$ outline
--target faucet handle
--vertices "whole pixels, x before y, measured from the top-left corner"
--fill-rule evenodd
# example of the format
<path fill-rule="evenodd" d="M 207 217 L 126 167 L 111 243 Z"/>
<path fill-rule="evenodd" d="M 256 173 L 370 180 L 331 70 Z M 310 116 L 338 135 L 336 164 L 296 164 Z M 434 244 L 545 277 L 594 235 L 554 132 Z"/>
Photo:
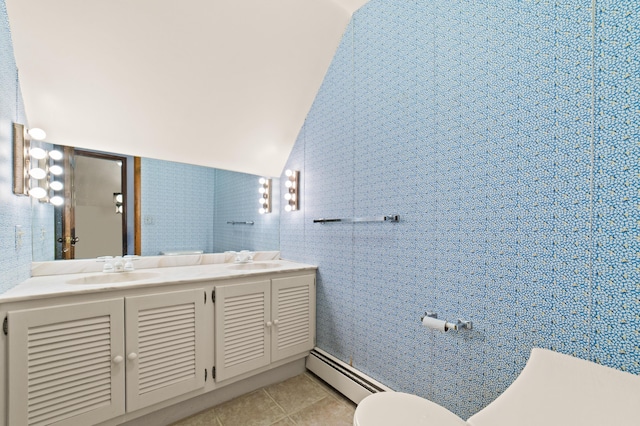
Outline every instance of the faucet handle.
<path fill-rule="evenodd" d="M 123 257 L 125 262 L 123 267 L 124 271 L 131 272 L 129 271 L 134 271 L 133 261 L 137 261 L 139 258 L 139 256 L 133 255 L 126 255 Z"/>
<path fill-rule="evenodd" d="M 101 272 L 112 272 L 114 271 L 114 267 L 112 263 L 114 257 L 110 256 L 102 256 L 97 258 L 98 263 L 99 262 L 104 262 L 103 271 Z"/>

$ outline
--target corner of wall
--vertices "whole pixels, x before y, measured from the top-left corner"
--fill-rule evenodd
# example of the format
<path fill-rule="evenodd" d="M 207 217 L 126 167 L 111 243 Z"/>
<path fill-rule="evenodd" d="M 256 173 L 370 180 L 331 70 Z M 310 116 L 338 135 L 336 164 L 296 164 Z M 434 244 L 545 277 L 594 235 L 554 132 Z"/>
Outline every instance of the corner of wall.
<path fill-rule="evenodd" d="M 13 122 L 27 123 L 19 85 L 18 73 L 15 61 L 5 2 L 1 0 L 0 5 L 0 219 L 0 274 L 3 278 L 0 284 L 0 293 L 5 292 L 30 276 L 30 271 L 32 255 L 31 214 L 31 202 L 29 198 L 15 195 L 12 188 L 13 176 Z"/>

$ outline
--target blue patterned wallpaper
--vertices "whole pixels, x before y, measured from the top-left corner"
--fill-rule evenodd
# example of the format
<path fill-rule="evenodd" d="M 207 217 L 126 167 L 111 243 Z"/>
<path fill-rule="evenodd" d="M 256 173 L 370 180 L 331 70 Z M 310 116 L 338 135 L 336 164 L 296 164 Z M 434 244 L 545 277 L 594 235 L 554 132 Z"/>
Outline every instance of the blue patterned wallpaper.
<path fill-rule="evenodd" d="M 141 162 L 141 177 L 142 255 L 158 255 L 161 251 L 180 250 L 201 250 L 212 253 L 213 243 L 213 212 L 215 177 L 213 169 L 205 167 L 173 162 L 143 158 Z"/>
<path fill-rule="evenodd" d="M 31 237 L 31 203 L 29 197 L 13 195 L 13 122 L 27 124 L 18 81 L 18 75 L 13 50 L 5 2 L 0 0 L 0 225 L 0 293 L 4 292 L 30 276 L 32 250 Z M 15 242 L 15 225 L 20 225 L 23 233 L 21 247 L 17 248 Z"/>
<path fill-rule="evenodd" d="M 574 0 L 562 2 L 515 1 L 419 0 L 396 2 L 373 0 L 354 14 L 286 166 L 302 170 L 301 211 L 281 214 L 281 256 L 318 265 L 317 345 L 393 388 L 426 397 L 467 418 L 496 398 L 521 371 L 532 347 L 548 348 L 640 374 L 640 147 L 640 7 L 636 2 L 606 1 Z M 474 322 L 473 331 L 443 334 L 421 327 L 420 317 L 428 309 L 447 319 L 465 318 Z M 313 224 L 313 218 L 374 216 L 399 213 L 401 223 Z"/>

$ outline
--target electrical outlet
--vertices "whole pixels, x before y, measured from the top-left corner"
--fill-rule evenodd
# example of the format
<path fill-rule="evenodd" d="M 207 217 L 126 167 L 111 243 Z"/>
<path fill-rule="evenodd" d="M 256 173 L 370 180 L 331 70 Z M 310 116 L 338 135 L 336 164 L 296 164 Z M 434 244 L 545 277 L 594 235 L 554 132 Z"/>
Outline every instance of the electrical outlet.
<path fill-rule="evenodd" d="M 24 232 L 21 225 L 15 225 L 15 249 L 16 251 L 20 249 L 22 247 L 23 243 L 23 238 Z"/>

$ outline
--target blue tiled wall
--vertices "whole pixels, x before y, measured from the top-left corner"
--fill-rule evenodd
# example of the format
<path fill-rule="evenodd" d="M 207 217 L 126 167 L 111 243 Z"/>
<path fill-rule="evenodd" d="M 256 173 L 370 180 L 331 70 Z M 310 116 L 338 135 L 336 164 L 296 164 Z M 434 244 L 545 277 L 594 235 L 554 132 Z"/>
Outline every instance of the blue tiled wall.
<path fill-rule="evenodd" d="M 0 225 L 0 293 L 4 292 L 21 281 L 29 278 L 32 251 L 31 236 L 31 205 L 29 197 L 20 197 L 13 194 L 13 122 L 27 124 L 18 83 L 18 74 L 14 57 L 5 2 L 0 0 Z M 23 232 L 21 248 L 17 249 L 15 243 L 15 225 L 20 225 Z"/>
<path fill-rule="evenodd" d="M 396 2 L 373 0 L 354 14 L 286 166 L 302 170 L 302 211 L 281 214 L 281 256 L 318 265 L 317 345 L 393 388 L 429 398 L 466 418 L 485 406 L 505 389 L 522 369 L 532 347 L 548 348 L 640 374 L 640 180 L 640 54 L 640 10 L 635 2 L 598 0 L 594 11 L 590 0 L 557 2 L 515 1 L 419 0 Z M 419 320 L 426 310 L 436 311 L 441 318 L 473 320 L 474 331 L 442 334 L 422 327 Z M 313 218 L 374 216 L 399 213 L 401 223 L 313 224 Z"/>

